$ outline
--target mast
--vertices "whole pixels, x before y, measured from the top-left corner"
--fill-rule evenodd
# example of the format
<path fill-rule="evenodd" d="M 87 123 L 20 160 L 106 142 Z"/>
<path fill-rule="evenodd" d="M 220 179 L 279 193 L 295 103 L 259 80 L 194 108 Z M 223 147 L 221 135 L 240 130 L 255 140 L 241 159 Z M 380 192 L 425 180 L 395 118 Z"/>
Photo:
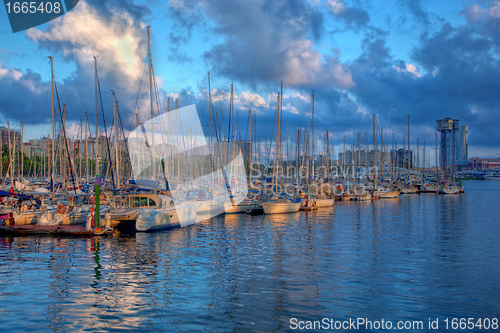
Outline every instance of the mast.
<path fill-rule="evenodd" d="M 374 181 L 375 181 L 377 162 L 377 153 L 376 148 L 377 150 L 376 139 L 376 127 L 375 129 L 376 123 L 376 116 L 377 115 L 373 114 L 373 177 Z"/>
<path fill-rule="evenodd" d="M 83 123 L 81 119 L 80 130 L 80 136 L 79 153 L 79 176 L 81 182 L 82 180 L 82 160 L 83 154 L 81 149 L 83 136 Z"/>
<path fill-rule="evenodd" d="M 276 186 L 275 193 L 277 196 L 278 192 L 279 177 L 278 170 L 279 155 L 280 147 L 280 139 L 279 141 L 280 135 L 280 105 L 281 97 L 279 92 L 278 95 L 278 113 L 277 122 L 278 126 L 277 127 L 276 148 L 274 173 L 275 175 L 275 182 Z"/>
<path fill-rule="evenodd" d="M 95 159 L 95 175 L 99 174 L 98 168 L 99 150 L 98 133 L 97 106 L 97 58 L 98 57 L 94 56 L 95 68 L 94 74 L 95 82 L 95 140 L 94 144 L 95 154 L 94 153 Z"/>
<path fill-rule="evenodd" d="M 231 84 L 231 107 L 232 115 L 231 113 L 232 121 L 232 134 L 233 144 L 233 148 L 234 150 L 235 140 L 235 121 L 234 104 L 233 88 L 233 84 Z"/>
<path fill-rule="evenodd" d="M 21 122 L 21 156 L 21 179 L 24 178 L 24 157 L 23 140 L 23 122 Z"/>
<path fill-rule="evenodd" d="M 411 163 L 410 162 L 410 155 L 411 157 L 410 150 L 410 115 L 408 115 L 408 161 L 407 165 L 408 169 L 408 180 L 410 185 L 411 185 L 410 172 Z"/>
<path fill-rule="evenodd" d="M 51 167 L 52 165 L 51 172 L 51 190 L 53 193 L 53 200 L 55 196 L 54 193 L 54 179 L 55 157 L 54 140 L 55 134 L 54 113 L 54 82 L 53 61 L 53 57 L 49 56 L 51 67 L 51 86 L 52 118 L 52 140 L 51 144 L 52 162 Z M 9 141 L 10 139 L 10 131 L 9 133 Z M 9 146 L 10 148 L 10 144 L 9 142 Z"/>
<path fill-rule="evenodd" d="M 7 122 L 8 126 L 8 134 L 9 152 L 9 165 L 11 180 L 11 185 L 13 188 L 14 184 L 13 172 L 12 157 L 11 145 L 10 132 L 10 124 L 11 123 Z"/>
<path fill-rule="evenodd" d="M 89 184 L 89 167 L 88 150 L 88 137 L 87 124 L 88 126 L 87 120 L 88 122 L 87 115 L 88 111 L 86 111 L 85 114 L 85 125 L 86 123 L 85 130 L 85 150 L 86 168 L 86 183 Z"/>
<path fill-rule="evenodd" d="M 63 188 L 66 189 L 66 176 L 64 168 L 65 165 L 64 160 L 64 149 L 61 149 L 61 151 L 59 155 L 60 163 L 60 180 L 62 177 L 63 184 Z M 63 108 L 63 119 L 61 120 L 63 129 L 65 128 L 65 118 L 66 110 L 66 106 L 64 103 Z M 66 140 L 65 135 L 62 139 L 60 133 L 58 137 L 61 138 L 59 142 L 61 143 L 61 148 L 62 146 L 62 140 L 63 138 L 65 141 Z"/>
<path fill-rule="evenodd" d="M 314 106 L 315 92 L 313 89 L 312 96 L 312 173 L 313 181 L 315 178 L 315 147 L 314 124 L 315 123 L 314 118 Z"/>
<path fill-rule="evenodd" d="M 327 128 L 326 131 L 326 141 L 327 159 L 327 182 L 329 182 L 330 168 L 330 146 L 329 133 Z"/>
<path fill-rule="evenodd" d="M 180 150 L 179 139 L 179 130 L 178 125 L 179 127 L 178 103 L 178 99 L 175 100 L 176 106 L 176 114 L 177 138 L 177 145 L 179 150 Z M 177 178 L 179 189 L 180 187 L 180 154 L 177 154 L 177 172 L 178 180 Z"/>
<path fill-rule="evenodd" d="M 210 76 L 210 72 L 208 72 L 208 79 L 209 97 L 209 112 L 210 130 L 210 150 L 211 152 L 213 142 L 212 141 L 213 134 L 212 133 L 212 100 L 211 95 Z"/>
<path fill-rule="evenodd" d="M 249 166 L 249 180 L 251 184 L 251 180 L 252 156 L 252 124 L 251 111 L 251 107 L 249 110 L 249 129 L 250 147 Z"/>
<path fill-rule="evenodd" d="M 114 94 L 114 90 L 112 93 L 113 101 L 114 122 L 115 130 L 115 152 L 116 168 L 117 184 L 117 188 L 121 187 L 120 186 L 119 164 L 118 145 L 118 119 L 116 111 L 115 92 Z"/>
<path fill-rule="evenodd" d="M 152 68 L 151 57 L 150 34 L 150 27 L 152 26 L 147 26 L 148 59 L 149 74 L 150 96 L 150 108 L 151 116 L 152 138 L 152 162 L 153 179 L 156 179 L 155 155 L 155 141 L 154 139 L 155 135 L 154 124 L 153 101 L 153 95 L 152 88 L 153 90 L 152 77 Z"/>

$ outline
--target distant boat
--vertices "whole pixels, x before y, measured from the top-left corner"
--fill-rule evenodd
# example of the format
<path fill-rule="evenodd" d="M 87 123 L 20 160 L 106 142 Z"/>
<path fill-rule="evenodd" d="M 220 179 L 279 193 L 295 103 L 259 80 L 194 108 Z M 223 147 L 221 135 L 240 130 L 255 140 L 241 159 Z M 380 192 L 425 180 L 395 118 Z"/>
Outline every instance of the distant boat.
<path fill-rule="evenodd" d="M 484 179 L 487 180 L 500 180 L 500 174 L 497 172 L 490 172 L 484 176 Z"/>

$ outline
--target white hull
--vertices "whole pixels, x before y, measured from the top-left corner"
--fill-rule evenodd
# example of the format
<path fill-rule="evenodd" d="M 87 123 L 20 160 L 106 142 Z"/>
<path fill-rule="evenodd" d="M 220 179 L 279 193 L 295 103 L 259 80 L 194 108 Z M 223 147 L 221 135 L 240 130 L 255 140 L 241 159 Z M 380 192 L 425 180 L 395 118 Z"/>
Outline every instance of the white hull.
<path fill-rule="evenodd" d="M 284 202 L 285 203 L 269 202 L 265 202 L 261 204 L 264 210 L 265 215 L 266 214 L 278 214 L 287 213 L 298 212 L 300 208 L 300 202 L 298 203 Z"/>
<path fill-rule="evenodd" d="M 324 207 L 329 207 L 333 206 L 334 202 L 334 199 L 314 199 L 315 202 L 317 207 L 319 208 Z"/>
<path fill-rule="evenodd" d="M 486 175 L 485 180 L 498 180 L 496 181 L 500 180 L 500 176 L 487 176 Z"/>
<path fill-rule="evenodd" d="M 145 209 L 140 211 L 136 221 L 136 227 L 137 231 L 151 231 L 182 226 L 196 223 L 196 218 L 197 210 L 195 206 L 189 206 L 178 209 L 170 208 L 165 210 L 161 209 Z"/>
<path fill-rule="evenodd" d="M 401 193 L 404 194 L 417 194 L 417 188 L 401 188 Z"/>
<path fill-rule="evenodd" d="M 400 191 L 378 191 L 374 192 L 374 194 L 375 197 L 384 198 L 396 198 L 402 192 Z"/>

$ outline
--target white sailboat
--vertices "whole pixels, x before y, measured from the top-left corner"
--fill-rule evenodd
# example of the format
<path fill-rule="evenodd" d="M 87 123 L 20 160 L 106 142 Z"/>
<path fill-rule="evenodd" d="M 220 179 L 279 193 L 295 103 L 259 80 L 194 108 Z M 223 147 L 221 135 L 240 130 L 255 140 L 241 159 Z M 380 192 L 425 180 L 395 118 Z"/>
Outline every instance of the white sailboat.
<path fill-rule="evenodd" d="M 278 196 L 279 186 L 279 167 L 278 169 L 280 146 L 280 130 L 281 106 L 281 102 L 282 94 L 278 93 L 278 120 L 277 122 L 278 126 L 276 141 L 276 151 L 275 162 L 273 170 L 273 183 L 275 187 L 275 196 L 269 201 L 264 202 L 261 204 L 263 208 L 265 214 L 276 214 L 296 212 L 299 211 L 301 203 L 300 202 L 293 202 L 291 198 L 287 195 Z"/>

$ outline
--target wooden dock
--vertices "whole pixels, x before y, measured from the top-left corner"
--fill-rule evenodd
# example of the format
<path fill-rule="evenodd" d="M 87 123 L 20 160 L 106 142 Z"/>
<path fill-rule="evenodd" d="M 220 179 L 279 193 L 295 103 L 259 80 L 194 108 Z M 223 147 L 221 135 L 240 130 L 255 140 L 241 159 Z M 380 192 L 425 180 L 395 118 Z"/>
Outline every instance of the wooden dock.
<path fill-rule="evenodd" d="M 92 237 L 96 235 L 100 235 L 109 234 L 109 232 L 105 233 L 95 233 L 94 230 L 88 230 L 82 226 L 70 225 L 11 225 L 9 226 L 0 226 L 0 234 L 19 235 L 68 235 L 73 236 Z"/>

